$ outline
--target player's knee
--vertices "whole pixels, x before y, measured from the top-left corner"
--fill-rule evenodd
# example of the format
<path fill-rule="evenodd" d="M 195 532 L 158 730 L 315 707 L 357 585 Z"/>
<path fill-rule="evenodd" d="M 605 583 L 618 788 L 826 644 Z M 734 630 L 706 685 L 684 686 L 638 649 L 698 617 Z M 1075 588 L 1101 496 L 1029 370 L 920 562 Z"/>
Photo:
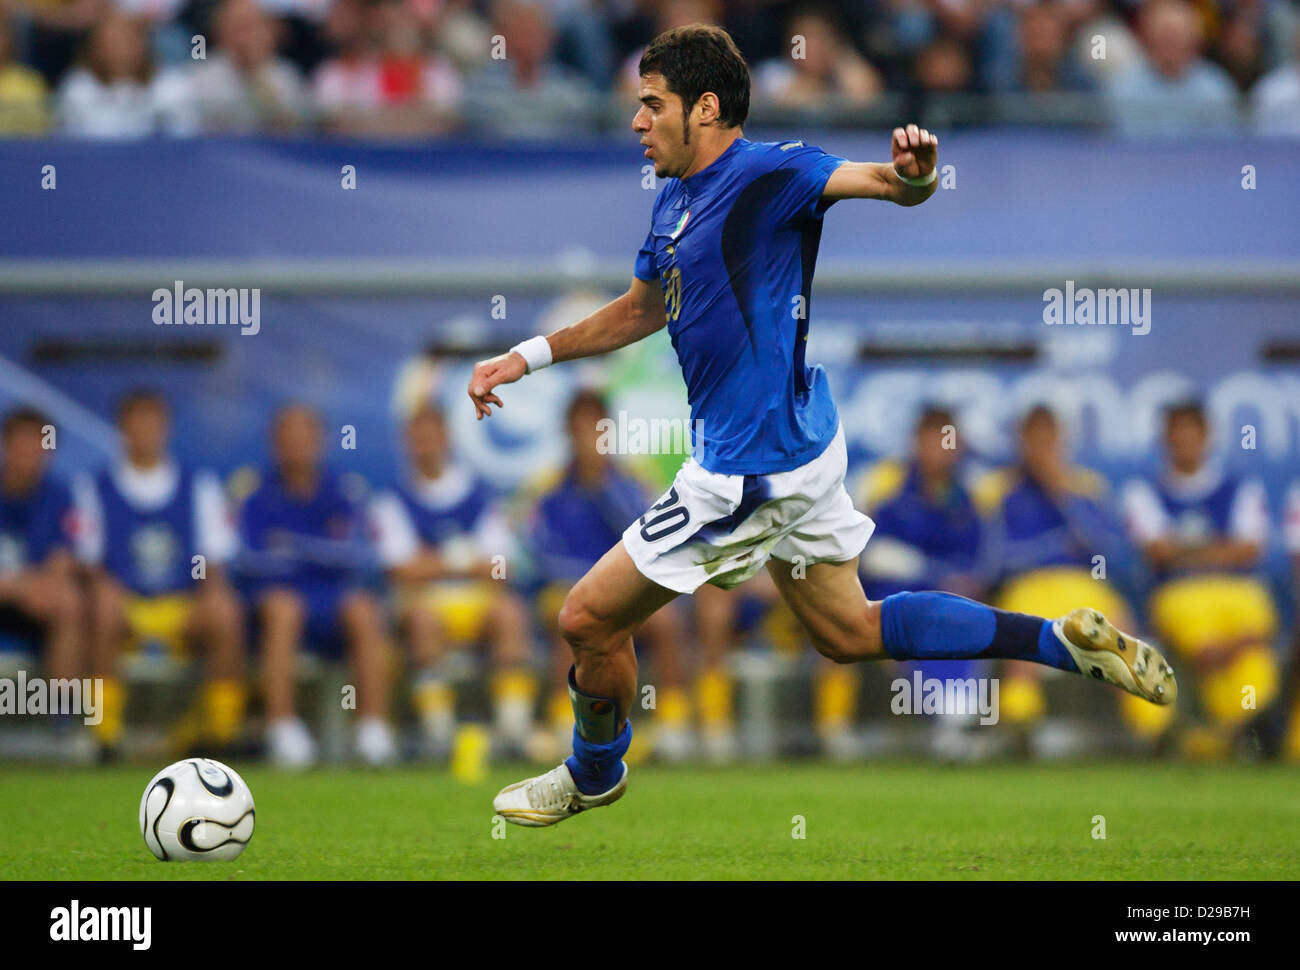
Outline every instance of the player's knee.
<path fill-rule="evenodd" d="M 512 633 L 526 631 L 528 627 L 528 615 L 527 608 L 523 600 L 516 594 L 507 591 L 502 593 L 495 599 L 491 609 L 491 622 L 501 631 L 507 631 Z"/>
<path fill-rule="evenodd" d="M 345 601 L 342 607 L 342 616 L 352 638 L 368 641 L 384 635 L 384 620 L 378 601 L 370 593 L 357 592 L 350 595 Z"/>
<path fill-rule="evenodd" d="M 582 597 L 570 592 L 559 613 L 558 626 L 561 635 L 575 652 L 582 651 L 598 651 L 608 638 L 607 624 L 596 614 Z"/>
<path fill-rule="evenodd" d="M 295 628 L 301 625 L 305 617 L 306 610 L 302 597 L 296 593 L 285 589 L 274 589 L 265 594 L 261 602 L 261 612 L 263 621 L 268 627 L 285 628 Z"/>
<path fill-rule="evenodd" d="M 224 636 L 230 636 L 238 631 L 242 622 L 242 612 L 238 598 L 233 589 L 225 584 L 216 584 L 205 590 L 205 609 L 206 617 L 213 633 Z"/>
<path fill-rule="evenodd" d="M 125 601 L 122 591 L 113 581 L 106 579 L 98 579 L 92 586 L 90 607 L 93 613 L 95 625 L 102 629 L 114 629 L 125 623 Z"/>
<path fill-rule="evenodd" d="M 54 625 L 69 625 L 83 622 L 85 607 L 85 599 L 79 586 L 72 579 L 64 579 L 52 584 L 47 612 L 48 617 Z"/>
<path fill-rule="evenodd" d="M 404 618 L 404 624 L 409 638 L 416 643 L 438 642 L 441 638 L 442 632 L 441 624 L 437 615 L 433 610 L 421 605 L 416 605 L 409 609 Z"/>

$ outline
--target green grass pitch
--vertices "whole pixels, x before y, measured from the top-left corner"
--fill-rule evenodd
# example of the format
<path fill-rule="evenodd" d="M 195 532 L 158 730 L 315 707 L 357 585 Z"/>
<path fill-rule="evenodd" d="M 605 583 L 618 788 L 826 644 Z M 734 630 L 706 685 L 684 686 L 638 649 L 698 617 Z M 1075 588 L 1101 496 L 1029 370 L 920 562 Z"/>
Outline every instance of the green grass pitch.
<path fill-rule="evenodd" d="M 633 768 L 628 795 L 619 803 L 541 830 L 494 825 L 489 801 L 499 786 L 521 777 L 521 770 L 496 770 L 483 784 L 465 785 L 432 768 L 385 773 L 329 769 L 298 776 L 235 764 L 254 791 L 257 827 L 248 850 L 234 863 L 157 863 L 137 831 L 138 802 L 153 767 L 118 767 L 100 770 L 0 768 L 0 878 L 11 879 L 649 879 L 1291 879 L 1300 877 L 1300 772 L 1293 768 L 1138 764 L 944 766 L 881 762 L 849 767 L 808 764 L 714 769 Z M 1106 839 L 1093 839 L 1097 815 L 1105 818 Z"/>

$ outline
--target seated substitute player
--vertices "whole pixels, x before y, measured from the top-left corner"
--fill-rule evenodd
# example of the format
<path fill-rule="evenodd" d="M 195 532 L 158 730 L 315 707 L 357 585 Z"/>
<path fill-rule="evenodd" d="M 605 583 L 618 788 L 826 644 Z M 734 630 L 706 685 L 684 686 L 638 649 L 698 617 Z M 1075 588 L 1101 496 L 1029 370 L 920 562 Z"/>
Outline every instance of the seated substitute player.
<path fill-rule="evenodd" d="M 20 406 L 7 413 L 0 428 L 0 632 L 41 645 L 46 677 L 53 679 L 80 678 L 84 662 L 84 598 L 77 578 L 73 544 L 75 514 L 70 490 L 48 470 L 53 449 L 46 447 L 46 432 L 53 424 L 37 410 Z"/>
<path fill-rule="evenodd" d="M 693 690 L 701 751 L 705 760 L 713 764 L 729 764 L 739 759 L 741 752 L 735 717 L 735 682 L 727 663 L 728 656 L 739 647 L 745 634 L 756 629 L 776 650 L 801 651 L 804 645 L 802 629 L 781 605 L 779 592 L 763 573 L 741 588 L 726 590 L 710 585 L 701 586 L 694 595 L 694 630 L 699 649 L 693 681 Z M 845 669 L 833 666 L 828 670 L 819 668 L 814 701 L 815 721 L 831 730 L 825 737 L 829 748 L 842 739 L 851 711 L 856 679 L 847 682 L 838 676 Z M 846 755 L 853 754 L 844 744 L 839 750 Z"/>
<path fill-rule="evenodd" d="M 1163 436 L 1168 466 L 1159 478 L 1131 481 L 1124 490 L 1125 514 L 1134 540 L 1140 543 L 1157 582 L 1147 605 L 1152 627 L 1173 652 L 1191 663 L 1196 677 L 1196 695 L 1210 724 L 1188 737 L 1208 754 L 1224 754 L 1232 736 L 1280 696 L 1280 668 L 1274 646 L 1279 624 L 1270 591 L 1259 572 L 1271 525 L 1263 483 L 1226 472 L 1209 454 L 1210 430 L 1203 404 L 1195 400 L 1176 403 L 1166 410 Z M 1250 687 L 1254 703 L 1244 704 L 1243 687 Z"/>
<path fill-rule="evenodd" d="M 372 557 L 362 496 L 347 487 L 340 477 L 323 465 L 323 428 L 318 414 L 307 406 L 294 404 L 280 409 L 272 424 L 273 467 L 242 505 L 239 516 L 243 547 L 239 564 L 247 596 L 258 626 L 270 759 L 278 766 L 294 769 L 309 767 L 316 759 L 316 743 L 294 710 L 295 658 L 300 646 L 308 646 L 332 657 L 346 644 L 350 650 L 357 704 L 357 752 L 366 763 L 378 766 L 396 759 L 396 745 L 387 719 L 389 646 L 381 607 L 367 585 Z"/>
<path fill-rule="evenodd" d="M 199 705 L 175 729 L 171 743 L 181 751 L 202 743 L 209 749 L 234 743 L 241 728 L 245 703 L 243 618 L 224 568 L 238 548 L 224 492 L 214 473 L 188 467 L 169 455 L 170 410 L 163 396 L 151 390 L 136 390 L 123 396 L 116 411 L 123 453 L 120 461 L 90 477 L 78 477 L 75 494 L 78 511 L 77 554 L 92 570 L 90 651 L 93 674 L 103 678 L 103 721 L 94 728 L 105 754 L 111 755 L 122 739 L 125 693 L 116 672 L 120 651 L 156 648 L 182 657 L 195 646 L 206 652 L 206 676 Z"/>
<path fill-rule="evenodd" d="M 694 25 L 662 33 L 640 60 L 641 104 L 632 122 L 662 185 L 629 291 L 585 319 L 476 365 L 467 390 L 481 419 L 503 404 L 495 389 L 548 364 L 612 351 L 668 326 L 685 380 L 692 413 L 693 453 L 670 488 L 570 591 L 557 621 L 576 658 L 568 680 L 576 720 L 573 756 L 549 772 L 507 787 L 494 800 L 495 811 L 518 825 L 549 825 L 624 795 L 637 677 L 631 633 L 662 606 L 708 582 L 728 588 L 744 581 L 764 566 L 822 654 L 836 661 L 1002 657 L 1032 660 L 1114 683 L 1157 703 L 1173 703 L 1177 691 L 1172 671 L 1152 647 L 1118 632 L 1097 610 L 1082 608 L 1056 621 L 1000 611 L 950 593 L 902 591 L 877 604 L 867 600 L 858 577 L 858 558 L 874 526 L 854 508 L 843 484 L 847 460 L 845 440 L 823 369 L 805 364 L 809 295 L 823 214 L 837 199 L 868 198 L 915 206 L 935 192 L 937 138 L 911 124 L 892 133 L 893 164 L 853 163 L 797 141 L 758 144 L 741 137 L 749 99 L 749 71 L 729 35 L 718 27 Z"/>
<path fill-rule="evenodd" d="M 873 464 L 861 478 L 861 505 L 876 523 L 873 535 L 860 560 L 860 575 L 866 595 L 874 602 L 910 588 L 940 590 L 968 596 L 982 595 L 989 581 L 984 542 L 985 532 L 974 502 L 960 475 L 961 456 L 954 414 L 946 408 L 931 404 L 923 408 L 914 426 L 911 459 L 904 461 L 888 458 Z M 945 717 L 933 739 L 935 753 L 945 757 L 959 757 L 974 751 L 962 722 Z M 966 659 L 916 663 L 925 678 L 965 678 L 982 676 L 989 666 L 986 661 Z"/>
<path fill-rule="evenodd" d="M 570 400 L 565 416 L 570 459 L 561 473 L 532 484 L 530 491 L 540 493 L 533 506 L 529 534 L 539 588 L 538 601 L 548 629 L 559 639 L 561 632 L 554 617 L 575 583 L 585 575 L 620 535 L 628 519 L 643 509 L 649 496 L 640 481 L 627 473 L 602 449 L 599 422 L 608 417 L 608 408 L 602 396 L 593 390 L 581 390 Z M 666 760 L 680 760 L 689 753 L 689 706 L 682 688 L 682 629 L 677 613 L 669 608 L 649 618 L 637 632 L 637 638 L 654 656 L 658 675 L 655 696 L 655 752 Z M 562 686 L 549 704 L 551 721 L 571 734 L 572 706 L 567 693 Z M 558 641 L 552 654 L 561 683 L 570 664 L 567 646 Z"/>
<path fill-rule="evenodd" d="M 409 474 L 402 484 L 377 496 L 371 507 L 380 561 L 396 590 L 398 620 L 408 640 L 415 672 L 414 702 L 433 752 L 449 753 L 455 733 L 454 694 L 439 664 L 449 646 L 485 642 L 490 646 L 492 670 L 491 692 L 498 746 L 511 757 L 524 754 L 533 728 L 536 680 L 532 667 L 531 631 L 527 608 L 520 596 L 507 586 L 500 570 L 514 545 L 497 496 L 487 481 L 453 460 L 444 415 L 439 408 L 426 403 L 415 410 L 405 425 Z"/>
<path fill-rule="evenodd" d="M 1059 420 L 1049 406 L 1039 404 L 1030 408 L 1019 421 L 1018 462 L 1012 467 L 988 474 L 976 485 L 976 502 L 987 517 L 991 557 L 1001 586 L 995 600 L 998 607 L 1011 612 L 1052 615 L 1069 610 L 1071 604 L 1084 603 L 1103 612 L 1121 626 L 1131 628 L 1133 620 L 1129 604 L 1108 577 L 1103 564 L 1120 562 L 1126 550 L 1122 523 L 1112 508 L 1107 481 L 1094 471 L 1071 463 L 1066 453 Z M 1036 666 L 1011 661 L 1001 688 L 1001 715 L 1007 724 L 1030 730 L 1047 713 Z M 1131 696 L 1123 698 L 1122 716 L 1138 737 L 1153 741 L 1169 726 L 1172 707 L 1151 705 Z"/>

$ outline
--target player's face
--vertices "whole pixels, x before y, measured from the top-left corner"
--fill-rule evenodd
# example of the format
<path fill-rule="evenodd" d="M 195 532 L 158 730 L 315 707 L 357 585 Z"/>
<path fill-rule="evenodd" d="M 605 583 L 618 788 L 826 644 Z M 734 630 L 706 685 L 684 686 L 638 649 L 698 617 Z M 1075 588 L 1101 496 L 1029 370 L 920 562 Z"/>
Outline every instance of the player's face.
<path fill-rule="evenodd" d="M 1021 451 L 1024 462 L 1031 469 L 1054 466 L 1061 459 L 1059 431 L 1055 422 L 1047 418 L 1040 417 L 1031 420 L 1022 428 L 1021 443 Z"/>
<path fill-rule="evenodd" d="M 445 455 L 447 447 L 447 438 L 442 419 L 437 415 L 425 412 L 417 415 L 412 419 L 408 427 L 408 447 L 412 458 L 418 465 L 429 461 L 440 461 Z"/>
<path fill-rule="evenodd" d="M 1196 419 L 1189 416 L 1179 416 L 1170 421 L 1167 428 L 1166 441 L 1171 462 L 1179 471 L 1192 472 L 1199 468 L 1204 460 L 1208 437 L 1206 428 Z"/>
<path fill-rule="evenodd" d="M 43 446 L 42 431 L 39 425 L 24 423 L 13 427 L 3 440 L 3 460 L 5 471 L 19 481 L 30 482 L 35 481 L 42 474 L 49 454 Z"/>
<path fill-rule="evenodd" d="M 287 469 L 314 469 L 319 462 L 321 453 L 321 431 L 319 423 L 309 411 L 295 410 L 284 414 L 278 422 L 274 437 L 274 450 L 277 463 Z"/>
<path fill-rule="evenodd" d="M 607 416 L 599 407 L 578 407 L 571 416 L 568 425 L 571 452 L 574 458 L 582 461 L 599 460 L 601 456 L 600 446 L 601 436 L 600 421 Z"/>
<path fill-rule="evenodd" d="M 120 426 L 127 455 L 136 464 L 151 464 L 160 458 L 165 451 L 168 434 L 168 418 L 165 409 L 155 403 L 143 402 L 130 407 L 122 417 Z"/>
<path fill-rule="evenodd" d="M 683 104 L 679 96 L 669 91 L 664 77 L 656 72 L 641 76 L 639 94 L 641 105 L 634 117 L 632 127 L 640 137 L 641 143 L 645 148 L 645 157 L 653 163 L 656 177 L 661 178 L 678 177 L 689 169 L 690 158 Z"/>
<path fill-rule="evenodd" d="M 929 475 L 946 477 L 950 475 L 958 459 L 958 451 L 956 447 L 944 447 L 950 441 L 944 433 L 943 426 L 935 424 L 919 429 L 916 440 L 916 455 L 919 466 L 924 474 Z"/>

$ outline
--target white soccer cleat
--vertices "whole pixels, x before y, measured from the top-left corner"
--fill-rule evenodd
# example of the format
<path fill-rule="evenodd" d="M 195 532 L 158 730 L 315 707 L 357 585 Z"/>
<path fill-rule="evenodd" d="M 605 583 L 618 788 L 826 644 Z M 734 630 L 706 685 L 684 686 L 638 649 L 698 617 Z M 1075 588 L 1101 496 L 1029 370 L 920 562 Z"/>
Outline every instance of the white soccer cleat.
<path fill-rule="evenodd" d="M 316 761 L 317 751 L 315 742 L 303 722 L 297 718 L 283 718 L 274 721 L 267 726 L 267 736 L 270 762 L 276 767 L 292 770 L 301 770 L 311 767 Z"/>
<path fill-rule="evenodd" d="M 1053 622 L 1053 629 L 1058 639 L 1070 653 L 1082 673 L 1104 680 L 1158 705 L 1171 705 L 1176 702 L 1178 691 L 1173 669 L 1155 648 L 1141 640 L 1124 634 L 1112 625 L 1101 612 L 1090 608 L 1080 608 Z"/>
<path fill-rule="evenodd" d="M 531 827 L 549 826 L 589 809 L 611 804 L 623 796 L 627 786 L 628 769 L 625 763 L 619 781 L 606 792 L 593 795 L 583 794 L 577 787 L 567 766 L 561 762 L 559 766 L 541 775 L 507 786 L 496 795 L 493 804 L 495 812 L 514 824 Z"/>

